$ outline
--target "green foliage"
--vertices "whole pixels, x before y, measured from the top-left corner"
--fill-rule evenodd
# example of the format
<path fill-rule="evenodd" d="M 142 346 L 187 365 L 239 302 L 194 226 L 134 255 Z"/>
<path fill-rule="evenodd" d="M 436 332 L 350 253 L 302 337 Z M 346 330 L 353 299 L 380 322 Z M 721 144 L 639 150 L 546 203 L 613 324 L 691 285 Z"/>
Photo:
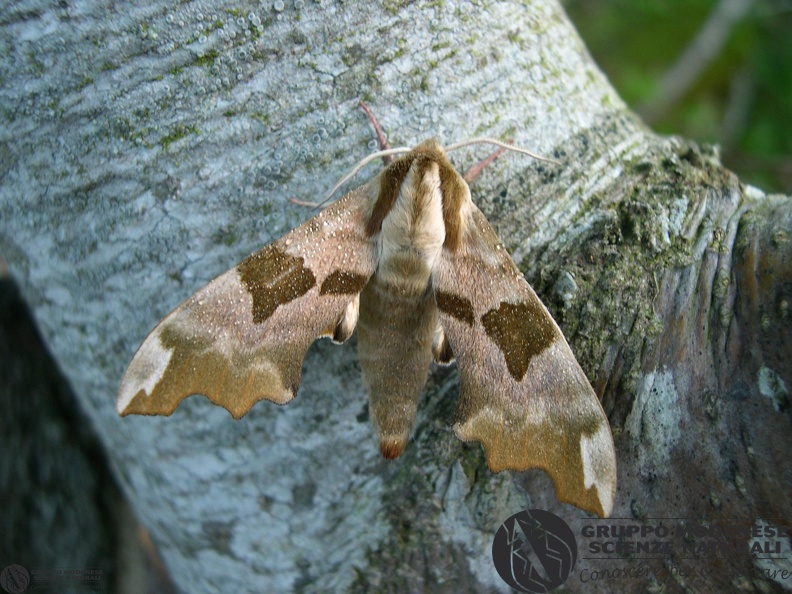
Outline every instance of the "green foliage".
<path fill-rule="evenodd" d="M 742 179 L 768 190 L 792 194 L 792 42 L 792 12 L 779 0 L 755 1 L 749 12 L 731 29 L 724 45 L 683 96 L 649 124 L 660 133 L 682 135 L 699 141 L 721 145 L 724 163 L 739 174 Z M 721 0 L 567 0 L 566 10 L 598 63 L 625 100 L 636 109 L 651 102 L 659 92 L 661 76 L 671 68 L 699 31 Z"/>

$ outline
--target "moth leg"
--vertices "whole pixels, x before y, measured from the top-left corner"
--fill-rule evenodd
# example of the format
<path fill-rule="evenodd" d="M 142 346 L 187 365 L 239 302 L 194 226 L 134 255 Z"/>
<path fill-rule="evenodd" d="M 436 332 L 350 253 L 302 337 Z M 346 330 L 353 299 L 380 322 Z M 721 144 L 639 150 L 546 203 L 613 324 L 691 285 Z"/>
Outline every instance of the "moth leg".
<path fill-rule="evenodd" d="M 470 167 L 463 176 L 463 178 L 468 184 L 472 184 L 480 175 L 483 171 L 485 167 L 489 165 L 503 153 L 508 149 L 500 148 L 478 163 Z M 507 139 L 509 144 L 513 143 L 514 139 Z"/>
<path fill-rule="evenodd" d="M 364 111 L 375 130 L 381 150 L 386 150 L 391 148 L 384 133 L 378 121 L 368 106 L 362 100 L 358 100 L 358 104 Z M 323 204 L 309 201 L 304 201 L 290 196 L 288 200 L 296 205 L 313 208 L 317 208 Z M 381 157 L 385 166 L 389 165 L 395 158 L 391 155 Z"/>
<path fill-rule="evenodd" d="M 383 131 L 378 121 L 368 106 L 361 100 L 359 100 L 358 105 L 363 109 L 374 128 L 380 145 L 380 150 L 386 150 L 391 148 Z M 389 165 L 393 160 L 394 156 L 384 156 L 382 158 L 385 166 Z"/>
<path fill-rule="evenodd" d="M 330 337 L 332 341 L 339 344 L 344 342 L 350 338 L 353 333 L 358 321 L 360 297 L 358 293 L 354 298 L 346 307 L 337 320 L 331 324 L 322 332 L 322 336 Z"/>
<path fill-rule="evenodd" d="M 368 106 L 362 100 L 358 100 L 358 104 L 364 111 L 375 130 L 381 150 L 386 150 L 391 148 L 383 131 L 378 121 Z M 330 197 L 329 195 L 325 200 L 319 203 L 300 200 L 290 196 L 288 200 L 296 205 L 313 208 L 317 208 L 323 205 Z M 391 155 L 386 155 L 382 157 L 385 166 L 388 166 L 395 158 Z M 330 335 L 329 332 L 324 335 Z"/>
<path fill-rule="evenodd" d="M 432 352 L 435 363 L 443 365 L 449 365 L 454 359 L 454 355 L 450 344 L 441 325 L 439 323 L 435 330 L 432 345 Z"/>

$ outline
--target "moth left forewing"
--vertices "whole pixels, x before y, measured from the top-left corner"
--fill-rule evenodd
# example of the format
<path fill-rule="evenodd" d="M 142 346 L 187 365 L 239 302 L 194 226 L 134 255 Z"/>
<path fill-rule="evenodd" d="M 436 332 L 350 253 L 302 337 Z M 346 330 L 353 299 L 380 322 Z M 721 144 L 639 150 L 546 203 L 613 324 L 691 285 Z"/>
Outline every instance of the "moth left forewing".
<path fill-rule="evenodd" d="M 440 314 L 440 322 L 458 363 L 460 378 L 460 393 L 455 430 L 460 439 L 481 441 L 488 463 L 491 470 L 543 468 L 553 479 L 559 499 L 606 517 L 612 509 L 616 485 L 616 462 L 610 428 L 599 401 L 555 322 L 521 274 L 481 212 L 471 203 L 463 241 L 456 251 L 444 249 L 434 268 L 432 282 Z"/>
<path fill-rule="evenodd" d="M 292 399 L 298 388 L 303 357 L 309 345 L 320 336 L 330 336 L 339 341 L 349 337 L 357 319 L 357 296 L 375 269 L 375 246 L 365 231 L 365 221 L 369 215 L 373 191 L 370 184 L 355 190 L 288 234 L 254 254 L 211 282 L 179 306 L 158 324 L 142 344 L 125 373 L 120 386 L 117 407 L 120 414 L 171 414 L 182 399 L 193 394 L 203 394 L 237 418 L 244 415 L 260 398 L 282 403 Z"/>

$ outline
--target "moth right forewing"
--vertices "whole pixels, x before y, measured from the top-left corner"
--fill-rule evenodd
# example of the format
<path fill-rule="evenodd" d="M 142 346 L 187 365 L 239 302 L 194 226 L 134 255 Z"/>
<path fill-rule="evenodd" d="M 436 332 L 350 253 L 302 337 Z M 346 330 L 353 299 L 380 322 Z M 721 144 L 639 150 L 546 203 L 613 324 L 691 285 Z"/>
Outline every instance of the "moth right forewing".
<path fill-rule="evenodd" d="M 491 470 L 543 468 L 554 481 L 559 499 L 602 515 L 610 514 L 616 489 L 616 464 L 609 424 L 598 400 L 557 325 L 515 265 L 481 212 L 473 205 L 465 236 L 458 251 L 444 250 L 433 272 L 433 285 L 443 328 L 457 360 L 460 374 L 460 394 L 455 429 L 460 439 L 481 441 Z"/>

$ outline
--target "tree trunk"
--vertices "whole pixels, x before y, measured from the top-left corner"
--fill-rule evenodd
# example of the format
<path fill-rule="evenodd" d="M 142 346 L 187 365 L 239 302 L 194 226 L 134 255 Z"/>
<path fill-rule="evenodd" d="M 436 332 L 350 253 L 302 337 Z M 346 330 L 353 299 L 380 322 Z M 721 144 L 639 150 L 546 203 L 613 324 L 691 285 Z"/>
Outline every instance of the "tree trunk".
<path fill-rule="evenodd" d="M 472 195 L 561 326 L 611 419 L 620 471 L 614 516 L 636 525 L 657 525 L 657 518 L 689 518 L 695 525 L 734 518 L 781 526 L 792 520 L 790 440 L 792 203 L 787 198 L 766 196 L 721 167 L 715 150 L 653 135 L 626 108 L 593 63 L 557 2 L 439 3 L 221 2 L 151 2 L 143 7 L 99 0 L 55 4 L 24 0 L 3 9 L 0 247 L 36 316 L 42 333 L 94 422 L 129 498 L 157 542 L 175 581 L 185 592 L 393 591 L 470 592 L 508 591 L 492 566 L 490 547 L 499 523 L 523 508 L 539 507 L 558 513 L 579 535 L 587 514 L 557 502 L 551 482 L 540 472 L 491 474 L 478 444 L 458 442 L 450 427 L 458 381 L 455 368 L 432 371 L 408 451 L 395 462 L 382 461 L 369 423 L 354 345 L 315 344 L 305 359 L 301 393 L 287 408 L 261 402 L 240 422 L 201 398 L 187 399 L 171 418 L 118 418 L 113 405 L 118 381 L 134 350 L 157 320 L 206 282 L 313 214 L 286 199 L 315 200 L 376 144 L 357 98 L 367 99 L 395 146 L 413 145 L 430 136 L 447 143 L 482 134 L 507 139 L 563 162 L 559 167 L 508 154 L 486 169 Z M 668 591 L 781 590 L 764 569 L 790 567 L 788 539 L 785 560 L 753 561 L 747 553 L 728 561 L 700 559 L 686 562 L 712 571 L 683 576 L 674 569 L 686 560 L 644 560 L 647 570 L 628 579 L 581 581 L 581 570 L 613 569 L 613 562 L 581 558 L 566 586 L 572 591 L 645 591 L 662 582 Z M 466 149 L 452 157 L 461 171 L 484 156 Z"/>

